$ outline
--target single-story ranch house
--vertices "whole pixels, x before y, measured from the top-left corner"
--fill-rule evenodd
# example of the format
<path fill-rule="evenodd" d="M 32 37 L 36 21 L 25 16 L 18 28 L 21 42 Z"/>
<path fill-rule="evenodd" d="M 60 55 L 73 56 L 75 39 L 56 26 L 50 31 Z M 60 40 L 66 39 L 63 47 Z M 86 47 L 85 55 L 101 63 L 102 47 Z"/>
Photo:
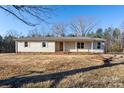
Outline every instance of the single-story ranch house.
<path fill-rule="evenodd" d="M 104 51 L 104 44 L 105 40 L 100 38 L 96 38 L 82 37 L 39 37 L 35 38 L 37 37 L 33 37 L 31 38 L 23 38 L 17 39 L 15 40 L 16 48 L 16 52 L 61 52 L 59 51 L 66 52 L 88 52 L 99 53 L 103 53 Z"/>

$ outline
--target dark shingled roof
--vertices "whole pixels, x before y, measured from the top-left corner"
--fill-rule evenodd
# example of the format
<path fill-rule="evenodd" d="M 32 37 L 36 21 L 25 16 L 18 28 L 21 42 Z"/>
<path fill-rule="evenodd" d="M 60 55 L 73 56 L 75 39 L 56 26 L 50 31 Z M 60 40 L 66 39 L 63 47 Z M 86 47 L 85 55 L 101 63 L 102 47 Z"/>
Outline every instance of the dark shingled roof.
<path fill-rule="evenodd" d="M 105 39 L 99 38 L 83 37 L 29 37 L 31 38 L 28 37 L 26 38 L 15 39 L 15 41 L 83 41 L 81 40 L 90 41 L 105 41 Z"/>

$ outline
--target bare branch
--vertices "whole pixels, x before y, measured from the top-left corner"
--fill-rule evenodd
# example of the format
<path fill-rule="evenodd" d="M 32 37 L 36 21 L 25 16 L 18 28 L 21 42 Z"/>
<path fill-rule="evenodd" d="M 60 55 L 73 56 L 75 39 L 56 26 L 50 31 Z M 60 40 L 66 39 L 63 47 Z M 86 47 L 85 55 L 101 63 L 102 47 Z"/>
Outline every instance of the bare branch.
<path fill-rule="evenodd" d="M 88 22 L 87 20 L 88 24 L 82 19 L 84 18 L 81 18 L 76 20 L 72 22 L 71 21 L 70 27 L 74 32 L 76 36 L 87 36 L 87 33 L 91 32 L 96 26 L 98 24 L 92 23 L 94 22 L 89 22 L 89 19 Z"/>
<path fill-rule="evenodd" d="M 65 24 L 61 23 L 56 23 L 58 24 L 53 24 L 52 29 L 52 33 L 53 31 L 54 36 L 59 36 L 57 37 L 65 36 L 65 32 L 66 28 Z"/>
<path fill-rule="evenodd" d="M 37 24 L 33 24 L 26 21 L 22 19 L 14 13 L 7 9 L 1 6 L 0 7 L 0 8 L 8 12 L 17 18 L 21 21 L 30 26 L 35 26 Z"/>
<path fill-rule="evenodd" d="M 0 6 L 0 8 L 9 13 L 24 23 L 30 26 L 35 26 L 39 24 L 38 22 L 41 22 L 48 23 L 47 20 L 51 18 L 51 15 L 49 14 L 53 14 L 54 9 L 50 7 L 44 6 L 40 6 L 26 5 L 13 5 L 11 6 Z"/>

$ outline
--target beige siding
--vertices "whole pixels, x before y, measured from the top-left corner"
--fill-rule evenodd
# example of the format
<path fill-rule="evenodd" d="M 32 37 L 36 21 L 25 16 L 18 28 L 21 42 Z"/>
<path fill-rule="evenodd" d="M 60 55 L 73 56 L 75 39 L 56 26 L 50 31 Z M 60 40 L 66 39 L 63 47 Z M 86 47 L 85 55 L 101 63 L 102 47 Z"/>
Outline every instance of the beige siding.
<path fill-rule="evenodd" d="M 75 42 L 66 42 L 64 43 L 65 47 L 64 48 L 66 52 L 76 52 L 76 47 Z"/>
<path fill-rule="evenodd" d="M 88 52 L 89 49 L 91 49 L 91 43 L 89 42 L 84 42 L 84 49 L 77 49 L 77 42 L 65 42 L 65 51 L 68 52 Z"/>
<path fill-rule="evenodd" d="M 92 49 L 91 47 L 91 43 L 93 42 L 84 42 L 84 48 L 82 49 L 77 49 L 77 42 L 65 42 L 65 51 L 68 52 L 88 52 L 99 53 L 103 53 L 104 51 L 103 45 L 101 49 L 97 49 L 96 46 L 97 48 L 97 44 L 98 43 L 94 42 L 93 47 L 96 49 Z"/>
<path fill-rule="evenodd" d="M 55 50 L 58 51 L 60 50 L 60 46 L 59 42 L 56 42 L 55 45 Z"/>
<path fill-rule="evenodd" d="M 16 51 L 19 52 L 53 52 L 61 50 L 59 49 L 60 47 L 59 42 L 46 42 L 47 47 L 46 45 L 46 47 L 42 47 L 42 42 L 28 42 L 29 47 L 28 45 L 28 47 L 24 47 L 24 42 L 16 42 Z M 70 42 L 72 41 L 69 42 L 65 41 L 67 42 L 63 42 L 63 48 L 64 50 L 62 51 L 67 52 L 88 52 L 99 53 L 103 53 L 104 51 L 104 46 L 103 44 L 101 49 L 97 49 L 97 42 L 93 42 L 93 48 L 90 46 L 92 46 L 92 42 L 86 42 L 85 40 L 84 45 L 84 49 L 77 49 L 77 42 Z"/>
<path fill-rule="evenodd" d="M 93 45 L 94 49 L 97 49 L 97 42 L 93 42 Z M 101 49 L 104 49 L 104 43 L 101 42 Z"/>
<path fill-rule="evenodd" d="M 42 42 L 28 42 L 28 47 L 24 47 L 24 42 L 18 42 L 17 46 L 18 44 L 18 52 L 55 52 L 55 42 L 46 42 L 46 47 L 42 47 Z"/>
<path fill-rule="evenodd" d="M 96 53 L 104 53 L 104 49 L 92 49 L 94 50 L 90 50 L 89 52 Z"/>
<path fill-rule="evenodd" d="M 91 42 L 84 42 L 84 49 L 91 49 Z"/>

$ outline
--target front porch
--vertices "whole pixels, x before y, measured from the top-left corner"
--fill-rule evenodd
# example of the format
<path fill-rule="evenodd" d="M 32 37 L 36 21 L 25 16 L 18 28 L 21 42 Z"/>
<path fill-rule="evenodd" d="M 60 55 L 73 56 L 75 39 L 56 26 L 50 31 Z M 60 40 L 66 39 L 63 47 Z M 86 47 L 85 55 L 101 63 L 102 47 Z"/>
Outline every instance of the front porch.
<path fill-rule="evenodd" d="M 100 53 L 104 52 L 103 46 L 100 46 L 102 45 L 97 43 L 99 42 L 89 41 L 81 42 L 83 41 L 79 42 L 71 41 L 63 41 L 61 42 L 55 42 L 55 51 L 58 52 L 97 52 L 95 53 L 100 52 L 102 52 Z"/>

